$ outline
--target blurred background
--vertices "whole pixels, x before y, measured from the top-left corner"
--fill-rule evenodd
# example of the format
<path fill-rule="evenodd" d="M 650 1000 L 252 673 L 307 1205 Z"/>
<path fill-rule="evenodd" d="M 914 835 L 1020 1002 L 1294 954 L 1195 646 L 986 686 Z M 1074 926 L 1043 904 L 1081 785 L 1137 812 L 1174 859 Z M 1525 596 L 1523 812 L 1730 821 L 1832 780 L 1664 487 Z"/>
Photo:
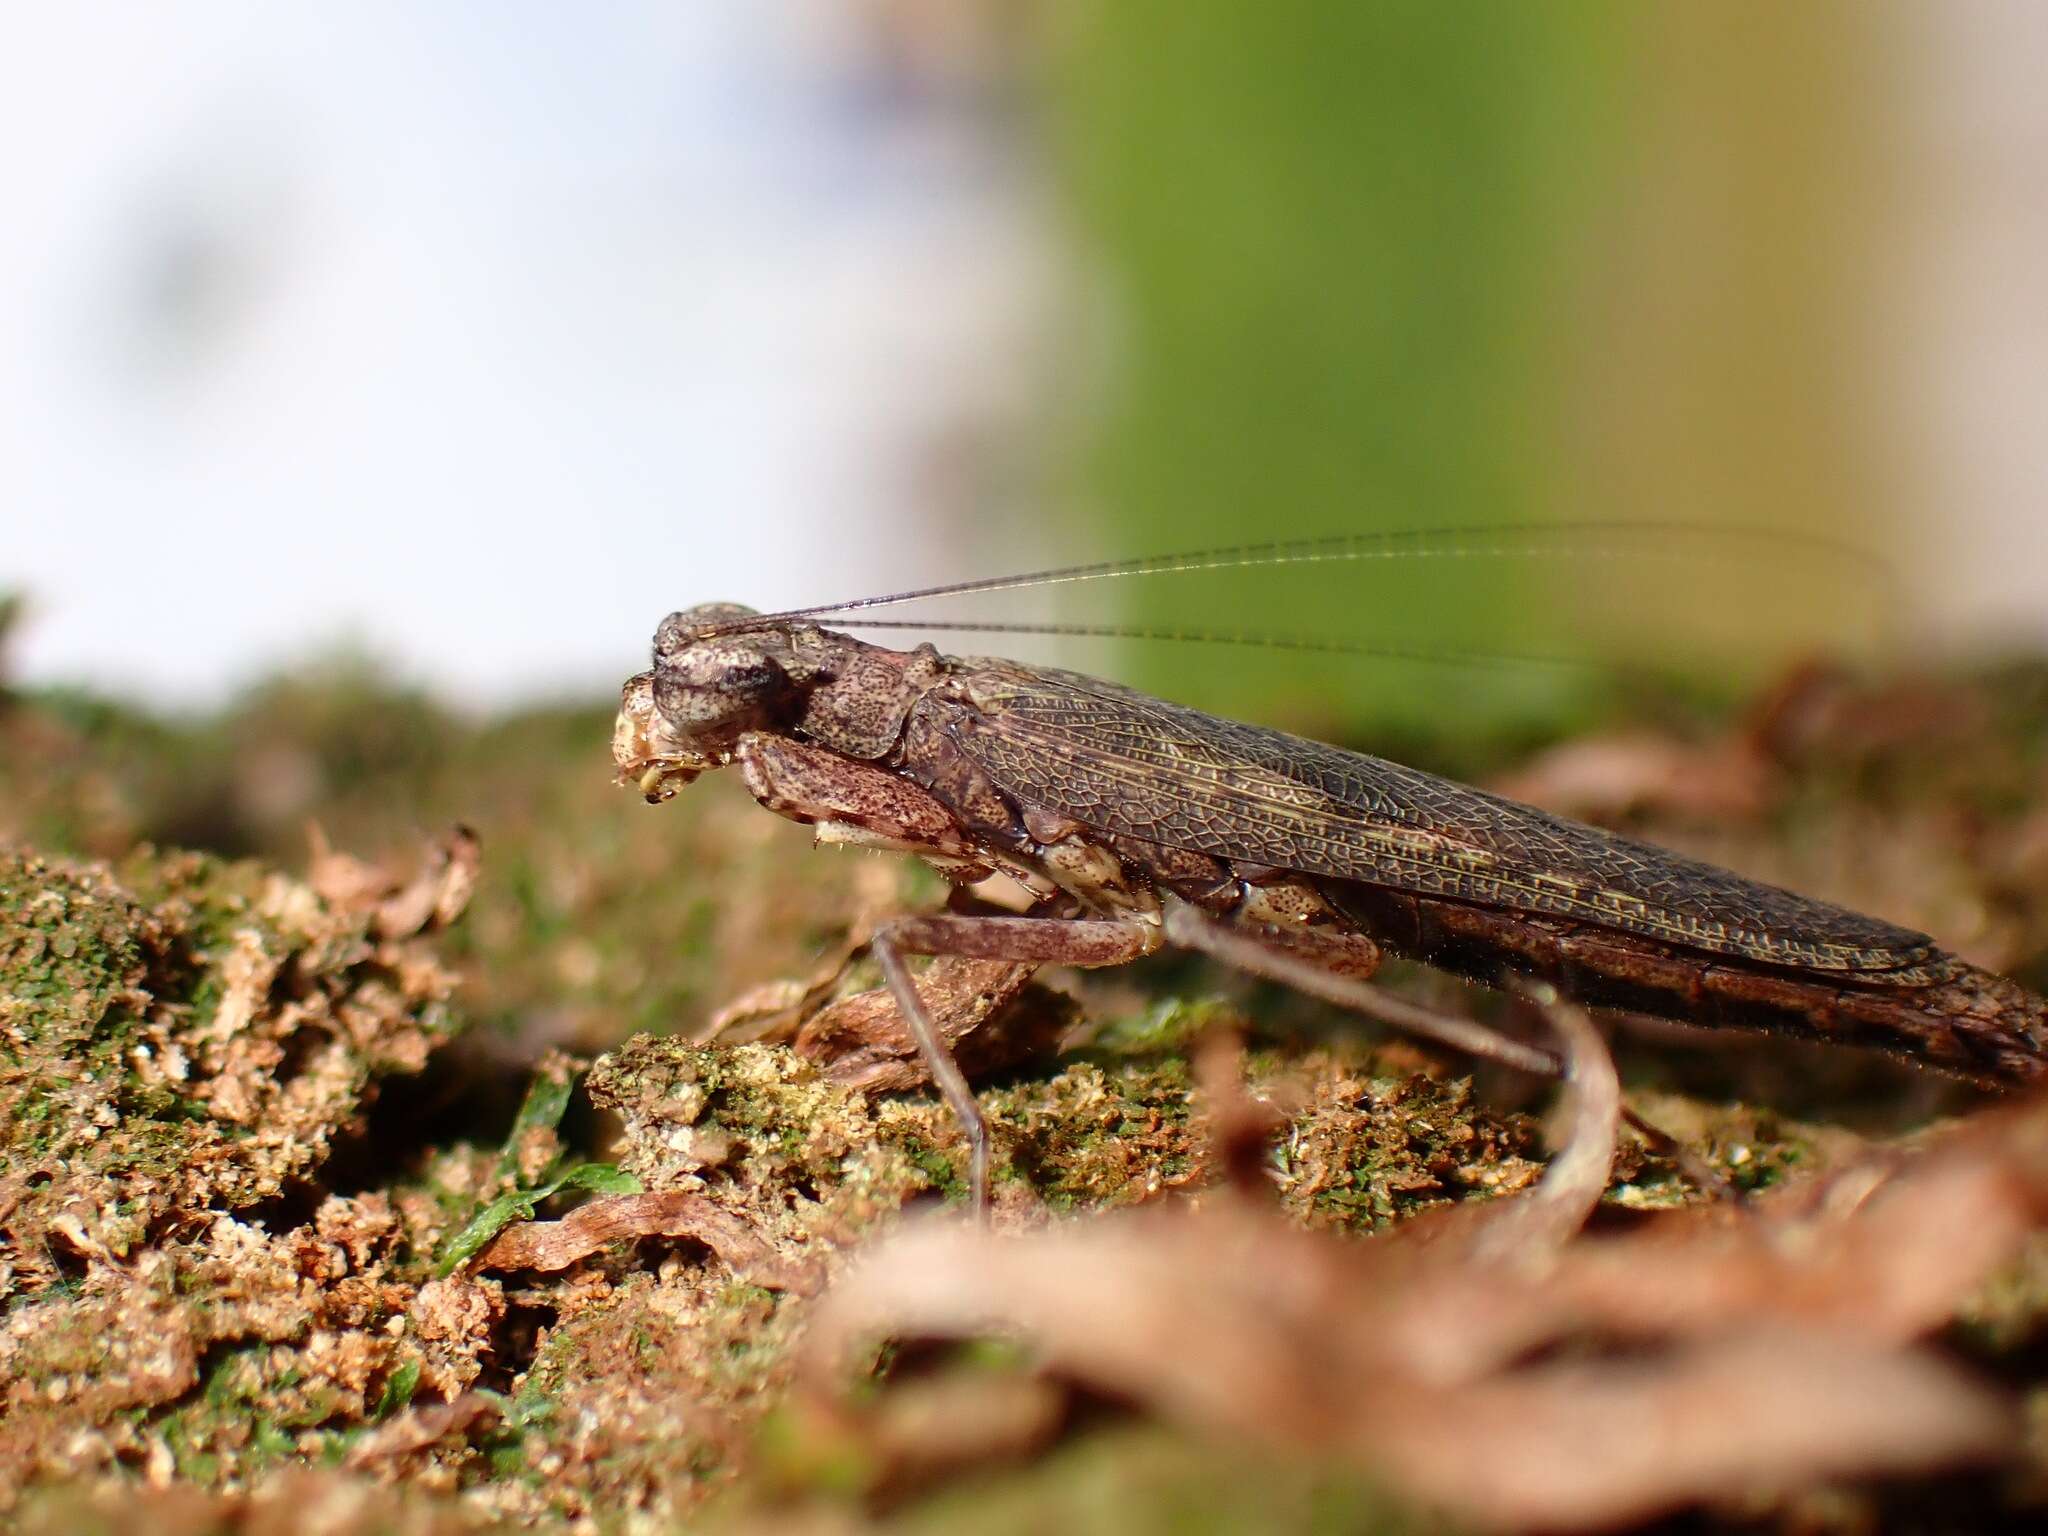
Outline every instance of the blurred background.
<path fill-rule="evenodd" d="M 1373 528 L 1615 517 L 1826 531 L 1885 554 L 1903 586 L 1796 545 L 1736 548 L 1714 567 L 1544 562 L 1067 595 L 1067 618 L 1345 630 L 1377 642 L 1542 650 L 1566 627 L 1592 652 L 1679 633 L 1710 672 L 1869 637 L 1962 649 L 2047 639 L 2048 109 L 2037 86 L 2048 15 L 1999 3 L 1654 8 L 1580 3 L 1463 13 L 1437 6 L 971 0 L 697 0 L 693 4 L 324 6 L 204 0 L 175 8 L 96 3 L 23 11 L 0 69 L 0 589 L 21 596 L 11 675 L 176 708 L 214 705 L 307 658 L 355 654 L 460 706 L 608 697 L 667 608 L 714 598 L 783 605 L 1033 564 Z M 1349 666 L 1339 675 L 1155 647 L 1114 661 L 1134 680 L 1240 709 L 1282 690 L 1365 716 L 1526 707 L 1528 679 Z"/>
<path fill-rule="evenodd" d="M 1080 560 L 1392 529 L 1647 519 L 1665 528 L 1504 559 L 1342 563 L 1058 588 L 944 605 L 936 616 L 1310 634 L 1377 648 L 1563 657 L 1571 666 L 1415 664 L 1384 656 L 939 635 L 952 648 L 1054 656 L 1205 707 L 1367 745 L 1909 923 L 1994 966 L 2047 954 L 2048 667 L 1984 668 L 2048 643 L 2048 99 L 2037 89 L 2048 11 L 1998 3 L 1491 7 L 1034 0 L 692 0 L 684 5 L 101 3 L 17 15 L 0 76 L 0 841 L 118 860 L 149 844 L 306 865 L 308 825 L 400 871 L 453 820 L 482 834 L 485 872 L 469 921 L 451 937 L 484 1039 L 600 1048 L 636 1028 L 695 1028 L 744 987 L 812 971 L 871 916 L 938 899 L 936 879 L 902 859 L 826 859 L 717 775 L 658 814 L 609 784 L 610 714 L 662 613 L 708 599 L 775 607 Z M 1872 663 L 1853 687 L 1826 681 L 1829 658 Z"/>

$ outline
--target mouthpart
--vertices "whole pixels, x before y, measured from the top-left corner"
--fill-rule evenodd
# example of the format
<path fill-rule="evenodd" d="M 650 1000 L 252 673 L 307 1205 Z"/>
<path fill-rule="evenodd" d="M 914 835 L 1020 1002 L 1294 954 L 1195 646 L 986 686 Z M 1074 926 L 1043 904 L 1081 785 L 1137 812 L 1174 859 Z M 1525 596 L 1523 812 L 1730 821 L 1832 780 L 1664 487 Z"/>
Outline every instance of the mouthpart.
<path fill-rule="evenodd" d="M 618 785 L 636 790 L 652 805 L 669 799 L 713 764 L 678 741 L 656 707 L 653 692 L 653 671 L 632 676 L 622 688 L 621 705 L 615 724 L 612 747 Z"/>

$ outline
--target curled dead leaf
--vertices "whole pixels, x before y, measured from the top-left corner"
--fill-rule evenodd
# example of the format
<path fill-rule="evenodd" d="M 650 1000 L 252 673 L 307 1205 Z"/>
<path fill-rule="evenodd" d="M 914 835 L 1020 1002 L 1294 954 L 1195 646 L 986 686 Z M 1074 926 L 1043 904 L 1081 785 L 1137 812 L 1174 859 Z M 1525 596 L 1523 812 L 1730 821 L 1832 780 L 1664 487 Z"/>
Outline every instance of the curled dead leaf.
<path fill-rule="evenodd" d="M 1037 967 L 1000 961 L 941 956 L 918 974 L 918 986 L 944 1038 L 953 1046 L 961 1070 L 973 1079 L 1053 1050 L 1071 1023 L 1072 1008 L 1059 995 L 1029 987 Z M 927 1084 L 929 1076 L 886 988 L 879 988 L 837 1001 L 804 1024 L 794 1042 L 798 1054 L 825 1064 L 827 1075 L 836 1083 L 870 1092 L 899 1092 Z"/>
<path fill-rule="evenodd" d="M 1362 1242 L 1302 1231 L 1245 1198 L 1225 1195 L 1202 1208 L 1141 1208 L 1008 1238 L 947 1220 L 911 1224 L 867 1252 L 819 1306 L 799 1364 L 805 1389 L 860 1423 L 837 1389 L 884 1339 L 1021 1335 L 1047 1374 L 1204 1432 L 1354 1460 L 1423 1503 L 1489 1528 L 1588 1528 L 1646 1518 L 1704 1500 L 1788 1488 L 1838 1476 L 1914 1474 L 2002 1457 L 2015 1447 L 2018 1415 L 2005 1395 L 1919 1346 L 2048 1218 L 2048 1100 L 1996 1114 L 1909 1158 L 1882 1157 L 1759 1203 L 1752 1213 L 1680 1211 L 1627 1235 L 1562 1237 L 1582 1209 L 1596 1127 L 1611 1138 L 1616 1101 L 1590 1079 L 1574 1119 L 1578 1133 L 1535 1193 L 1477 1209 L 1476 1229 L 1418 1242 L 1420 1222 Z"/>
<path fill-rule="evenodd" d="M 654 1236 L 686 1237 L 705 1244 L 732 1272 L 768 1289 L 805 1293 L 815 1285 L 812 1276 L 800 1266 L 785 1263 L 741 1219 L 702 1196 L 685 1191 L 617 1195 L 591 1201 L 558 1220 L 525 1222 L 505 1228 L 474 1261 L 475 1270 L 561 1270 L 614 1241 Z"/>
<path fill-rule="evenodd" d="M 425 1450 L 445 1439 L 461 1436 L 485 1419 L 497 1416 L 500 1410 L 488 1396 L 466 1392 L 448 1402 L 424 1404 L 406 1408 L 386 1423 L 374 1429 L 351 1448 L 342 1465 L 352 1470 L 363 1470 Z"/>
<path fill-rule="evenodd" d="M 1484 1218 L 1474 1239 L 1477 1255 L 1527 1263 L 1565 1246 L 1584 1226 L 1602 1197 L 1613 1168 L 1615 1144 L 1621 1121 L 1621 1091 L 1611 1055 L 1585 1009 L 1553 1002 L 1539 1010 L 1562 1046 L 1564 1142 L 1533 1190 L 1521 1198 L 1489 1207 L 1471 1207 Z"/>

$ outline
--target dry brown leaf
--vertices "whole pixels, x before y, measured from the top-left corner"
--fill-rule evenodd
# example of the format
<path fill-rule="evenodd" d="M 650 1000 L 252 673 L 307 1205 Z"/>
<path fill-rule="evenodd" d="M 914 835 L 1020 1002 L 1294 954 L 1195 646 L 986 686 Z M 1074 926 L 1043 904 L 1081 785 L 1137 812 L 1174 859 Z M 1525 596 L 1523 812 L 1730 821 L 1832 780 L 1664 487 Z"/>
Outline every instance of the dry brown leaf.
<path fill-rule="evenodd" d="M 941 956 L 918 975 L 918 987 L 943 1037 L 953 1046 L 960 1068 L 972 1079 L 1053 1050 L 1069 1025 L 1071 1009 L 1054 994 L 1028 990 L 1037 967 L 1002 961 Z M 828 1077 L 839 1084 L 869 1092 L 900 1092 L 926 1084 L 930 1077 L 886 987 L 842 999 L 807 1021 L 794 1040 L 798 1054 L 825 1064 Z"/>
<path fill-rule="evenodd" d="M 707 1043 L 783 1042 L 793 1037 L 800 1027 L 823 1007 L 855 958 L 865 951 L 870 941 L 871 926 L 861 922 L 826 959 L 806 977 L 777 979 L 747 990 L 717 1010 L 694 1038 Z"/>
<path fill-rule="evenodd" d="M 475 1393 L 464 1393 L 451 1401 L 411 1406 L 374 1430 L 352 1447 L 342 1464 L 350 1470 L 361 1470 L 425 1450 L 445 1439 L 460 1437 L 483 1419 L 497 1416 L 500 1410 L 488 1397 Z"/>
<path fill-rule="evenodd" d="M 1587 1175 L 1568 1149 L 1532 1195 L 1498 1203 L 1475 1235 L 1453 1224 L 1426 1243 L 1404 1228 L 1365 1243 L 1311 1234 L 1227 1194 L 1205 1209 L 1145 1208 L 1006 1239 L 951 1222 L 914 1223 L 869 1251 L 824 1302 L 805 1344 L 804 1380 L 827 1395 L 881 1338 L 1021 1334 L 1052 1374 L 1202 1431 L 1353 1458 L 1417 1499 L 1488 1527 L 1581 1527 L 1628 1522 L 1711 1498 L 1791 1487 L 1841 1475 L 1917 1473 L 2000 1456 L 2015 1444 L 2016 1417 L 2007 1398 L 1913 1344 L 1945 1321 L 2048 1214 L 2048 1102 L 1994 1115 L 1908 1160 L 1878 1160 L 1790 1191 L 1754 1213 L 1678 1213 L 1635 1234 L 1554 1244 Z M 1612 1128 L 1612 1104 L 1592 1115 L 1581 1104 L 1579 1154 L 1594 1123 Z M 1487 1228 L 1532 1239 L 1504 1252 Z"/>
<path fill-rule="evenodd" d="M 700 1195 L 679 1191 L 614 1196 L 591 1201 L 558 1220 L 519 1223 L 501 1232 L 475 1261 L 475 1270 L 561 1270 L 614 1241 L 652 1236 L 689 1237 L 709 1247 L 727 1267 L 754 1283 L 770 1289 L 803 1292 L 812 1288 L 812 1278 L 799 1268 L 782 1262 L 739 1218 Z"/>
<path fill-rule="evenodd" d="M 1776 766 L 1743 737 L 1703 746 L 1645 732 L 1581 738 L 1540 753 L 1516 773 L 1499 778 L 1494 785 L 1501 794 L 1580 818 L 1612 823 L 1645 812 L 1711 822 L 1749 822 L 1768 810 L 1780 791 Z"/>
<path fill-rule="evenodd" d="M 1263 1196 L 1270 1188 L 1269 1143 L 1288 1121 L 1273 1103 L 1248 1093 L 1245 1083 L 1243 1041 L 1234 1029 L 1212 1028 L 1197 1042 L 1192 1052 L 1191 1071 L 1207 1116 L 1207 1135 L 1223 1178 L 1240 1196 Z"/>
<path fill-rule="evenodd" d="M 1484 1219 L 1474 1241 L 1477 1256 L 1528 1262 L 1563 1246 L 1585 1226 L 1606 1189 L 1613 1166 L 1615 1143 L 1621 1120 L 1621 1092 L 1612 1057 L 1587 1012 L 1575 1006 L 1553 1003 L 1540 1011 L 1562 1046 L 1564 1142 L 1535 1188 L 1522 1198 L 1492 1206 L 1469 1208 Z"/>
<path fill-rule="evenodd" d="M 1857 1342 L 1813 1335 L 1762 1332 L 1685 1345 L 1648 1363 L 1604 1362 L 1545 1365 L 1454 1392 L 1383 1395 L 1351 1421 L 1353 1456 L 1389 1470 L 1415 1498 L 1500 1529 L 1584 1530 L 1622 1525 L 1691 1503 L 1773 1492 L 1858 1473 L 1913 1474 L 1995 1459 L 2013 1446 L 2018 1423 L 2009 1403 L 1923 1350 L 1873 1350 Z"/>

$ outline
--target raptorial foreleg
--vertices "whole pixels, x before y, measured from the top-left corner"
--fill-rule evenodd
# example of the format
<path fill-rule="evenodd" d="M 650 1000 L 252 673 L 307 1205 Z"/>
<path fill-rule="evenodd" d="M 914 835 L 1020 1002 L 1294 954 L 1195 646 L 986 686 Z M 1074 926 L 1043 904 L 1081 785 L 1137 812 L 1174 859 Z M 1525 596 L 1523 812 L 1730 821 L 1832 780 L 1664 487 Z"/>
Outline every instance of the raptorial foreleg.
<path fill-rule="evenodd" d="M 895 1001 L 937 1088 L 961 1124 L 970 1152 L 970 1196 L 977 1212 L 986 1212 L 989 1145 L 987 1126 L 972 1091 L 918 991 L 903 957 L 914 954 L 1087 967 L 1113 966 L 1131 961 L 1159 947 L 1158 927 L 1137 919 L 1114 920 L 946 915 L 936 914 L 895 919 L 877 931 L 871 947 Z"/>

